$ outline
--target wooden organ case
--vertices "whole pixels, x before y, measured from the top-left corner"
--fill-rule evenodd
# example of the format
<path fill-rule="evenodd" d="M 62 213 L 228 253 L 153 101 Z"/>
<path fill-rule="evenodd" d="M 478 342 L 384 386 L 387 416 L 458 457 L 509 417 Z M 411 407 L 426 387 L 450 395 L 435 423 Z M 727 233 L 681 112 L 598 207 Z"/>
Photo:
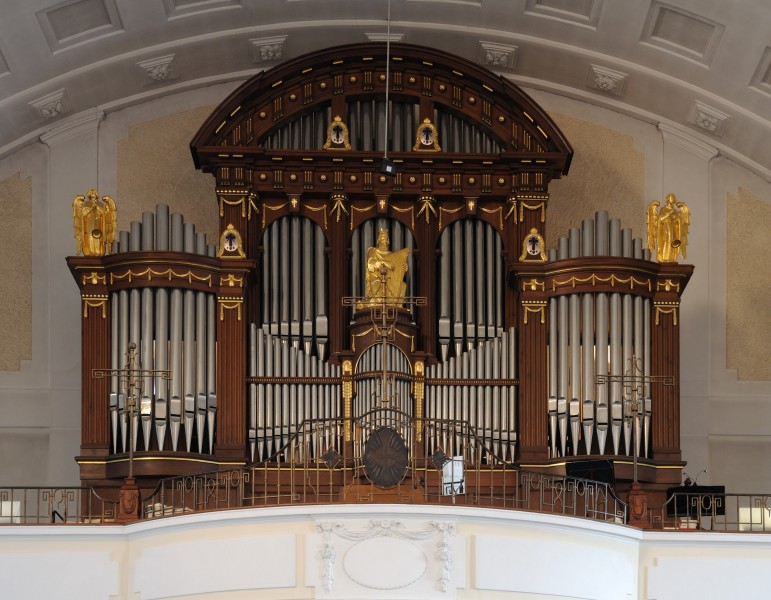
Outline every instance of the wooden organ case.
<path fill-rule="evenodd" d="M 388 68 L 384 43 L 337 47 L 287 62 L 247 81 L 217 108 L 190 143 L 195 166 L 215 177 L 221 239 L 205 241 L 162 205 L 123 236 L 111 255 L 67 259 L 83 296 L 83 393 L 81 475 L 84 484 L 117 486 L 127 471 L 127 451 L 133 450 L 134 473 L 145 486 L 162 477 L 237 468 L 286 458 L 291 443 L 302 463 L 335 466 L 346 455 L 365 466 L 358 473 L 385 489 L 395 484 L 383 464 L 367 465 L 363 443 L 385 431 L 376 443 L 407 452 L 407 462 L 463 455 L 472 469 L 476 443 L 503 464 L 562 474 L 579 462 L 608 460 L 618 480 L 630 481 L 636 439 L 640 482 L 654 490 L 680 482 L 678 305 L 693 267 L 652 262 L 640 243 L 603 212 L 570 232 L 550 254 L 542 245 L 548 222 L 549 182 L 568 173 L 573 150 L 549 116 L 515 85 L 465 60 L 431 49 L 394 43 Z M 390 253 L 406 249 L 405 300 L 379 311 L 366 303 L 368 251 L 377 245 L 381 230 L 387 232 Z M 172 379 L 150 378 L 133 419 L 133 440 L 127 440 L 126 400 L 115 378 L 93 378 L 94 369 L 120 368 L 128 342 L 135 342 L 143 358 L 142 368 L 169 371 Z M 625 415 L 627 401 L 621 383 L 598 384 L 598 376 L 625 374 L 634 356 L 643 374 L 672 377 L 669 385 L 650 382 L 640 400 L 642 418 L 633 435 Z M 314 440 L 298 443 L 309 423 Z"/>

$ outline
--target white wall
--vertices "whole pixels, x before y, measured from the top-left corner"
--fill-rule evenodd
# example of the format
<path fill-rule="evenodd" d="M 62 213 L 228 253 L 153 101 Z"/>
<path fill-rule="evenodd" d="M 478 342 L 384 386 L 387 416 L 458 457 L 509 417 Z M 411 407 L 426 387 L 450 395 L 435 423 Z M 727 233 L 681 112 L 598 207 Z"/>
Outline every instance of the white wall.
<path fill-rule="evenodd" d="M 493 509 L 376 505 L 249 509 L 176 517 L 126 526 L 40 526 L 0 527 L 0 584 L 4 597 L 25 600 L 53 597 L 63 600 L 194 598 L 200 600 L 261 598 L 396 599 L 454 599 L 499 598 L 524 599 L 669 600 L 688 598 L 767 598 L 771 544 L 770 536 L 745 534 L 646 532 L 619 525 L 572 518 Z"/>

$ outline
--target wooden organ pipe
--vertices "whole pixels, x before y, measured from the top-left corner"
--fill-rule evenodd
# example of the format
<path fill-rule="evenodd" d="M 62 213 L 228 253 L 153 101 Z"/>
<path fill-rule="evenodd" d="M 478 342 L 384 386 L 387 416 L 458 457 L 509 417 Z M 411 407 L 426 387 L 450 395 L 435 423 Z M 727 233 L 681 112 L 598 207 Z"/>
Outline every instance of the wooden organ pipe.
<path fill-rule="evenodd" d="M 626 398 L 621 381 L 600 385 L 595 384 L 597 376 L 624 376 L 632 367 L 632 357 L 645 376 L 650 375 L 650 300 L 631 293 L 579 293 L 563 295 L 549 299 L 549 397 L 547 405 L 551 457 L 585 454 L 633 454 L 632 439 L 637 435 L 639 456 L 647 456 L 651 407 L 649 386 L 645 386 L 643 397 L 639 399 L 642 422 L 628 419 L 632 398 Z M 609 220 L 606 211 L 596 213 L 594 220 L 584 220 L 581 229 L 571 229 L 567 238 L 561 238 L 557 250 L 549 253 L 550 261 L 587 256 L 619 256 L 648 260 L 649 253 L 643 249 L 641 240 L 632 238 L 631 229 L 622 229 L 617 219 Z M 633 422 L 639 422 L 637 431 L 632 432 Z M 612 447 L 608 448 L 608 432 Z"/>
<path fill-rule="evenodd" d="M 124 367 L 126 350 L 132 341 L 139 349 L 139 369 L 171 371 L 171 382 L 159 375 L 142 379 L 142 392 L 137 408 L 139 414 L 134 416 L 132 449 L 136 450 L 141 432 L 143 450 L 164 449 L 167 441 L 176 452 L 183 430 L 186 451 L 212 452 L 216 403 L 214 378 L 216 350 L 215 294 L 169 287 L 147 288 L 123 290 L 111 293 L 111 368 L 118 369 Z M 180 251 L 215 256 L 215 246 L 207 245 L 203 234 L 196 234 L 193 225 L 185 224 L 182 215 L 169 215 L 169 206 L 158 204 L 155 213 L 144 212 L 141 222 L 132 222 L 129 232 L 121 231 L 112 253 L 143 251 Z M 128 415 L 122 415 L 127 402 L 116 378 L 111 379 L 110 403 L 112 444 L 112 452 L 126 452 L 129 446 L 126 437 Z"/>

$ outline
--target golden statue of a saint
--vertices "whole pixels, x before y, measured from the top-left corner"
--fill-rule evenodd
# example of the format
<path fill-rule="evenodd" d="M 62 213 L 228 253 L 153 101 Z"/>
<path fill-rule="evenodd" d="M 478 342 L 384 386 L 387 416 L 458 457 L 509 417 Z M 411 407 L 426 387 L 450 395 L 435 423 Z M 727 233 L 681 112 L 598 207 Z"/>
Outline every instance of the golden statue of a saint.
<path fill-rule="evenodd" d="M 376 247 L 370 247 L 367 251 L 367 257 L 365 281 L 365 296 L 367 300 L 359 307 L 369 307 L 381 304 L 385 298 L 387 304 L 401 306 L 406 293 L 406 283 L 404 279 L 408 269 L 407 259 L 411 249 L 406 248 L 393 252 L 389 250 L 390 240 L 387 229 L 379 229 Z"/>
<path fill-rule="evenodd" d="M 659 263 L 677 262 L 679 253 L 683 258 L 687 258 L 686 251 L 688 240 L 688 231 L 690 223 L 690 213 L 686 203 L 678 202 L 674 194 L 668 194 L 663 207 L 659 210 L 660 203 L 655 200 L 650 203 L 647 209 L 647 220 L 648 247 L 652 252 L 656 249 L 656 257 Z"/>
<path fill-rule="evenodd" d="M 80 195 L 76 196 L 73 201 L 73 221 L 77 246 L 77 255 L 92 256 L 102 256 L 109 253 L 109 247 L 113 240 L 116 224 L 116 208 L 113 199 L 108 196 L 104 196 L 100 200 L 95 189 L 91 188 L 86 196 Z"/>

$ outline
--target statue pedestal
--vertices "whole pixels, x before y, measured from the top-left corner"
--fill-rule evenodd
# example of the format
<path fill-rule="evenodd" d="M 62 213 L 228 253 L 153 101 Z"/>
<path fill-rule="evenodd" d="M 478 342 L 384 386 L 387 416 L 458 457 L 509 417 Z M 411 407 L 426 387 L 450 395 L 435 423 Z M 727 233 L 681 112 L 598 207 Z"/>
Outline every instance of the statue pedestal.
<path fill-rule="evenodd" d="M 352 351 L 358 356 L 366 348 L 377 343 L 382 343 L 382 333 L 384 326 L 389 333 L 388 338 L 389 342 L 398 347 L 409 357 L 418 347 L 418 328 L 412 319 L 410 311 L 404 307 L 391 305 L 385 305 L 386 318 L 384 324 L 382 305 L 373 304 L 373 306 L 356 307 L 353 320 L 350 326 L 351 344 Z"/>

